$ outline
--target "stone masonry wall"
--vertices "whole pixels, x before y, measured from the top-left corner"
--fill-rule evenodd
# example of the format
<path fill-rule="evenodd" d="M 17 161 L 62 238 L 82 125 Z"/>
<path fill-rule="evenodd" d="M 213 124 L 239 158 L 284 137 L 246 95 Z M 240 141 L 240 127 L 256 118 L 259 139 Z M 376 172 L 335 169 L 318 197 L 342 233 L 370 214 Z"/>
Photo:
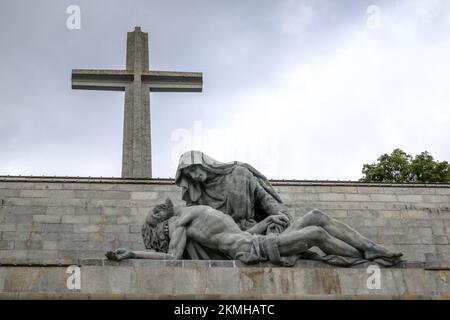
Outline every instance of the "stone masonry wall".
<path fill-rule="evenodd" d="M 177 204 L 181 205 L 179 188 L 170 180 L 151 180 L 40 178 L 0 177 L 0 264 L 73 264 L 84 258 L 101 258 L 107 250 L 122 247 L 138 250 L 144 250 L 141 237 L 141 226 L 149 208 L 161 202 L 168 196 Z M 450 185 L 393 185 L 334 182 L 288 181 L 273 181 L 274 185 L 293 216 L 300 216 L 315 207 L 353 226 L 364 235 L 390 248 L 403 251 L 407 260 L 420 261 L 450 265 Z"/>

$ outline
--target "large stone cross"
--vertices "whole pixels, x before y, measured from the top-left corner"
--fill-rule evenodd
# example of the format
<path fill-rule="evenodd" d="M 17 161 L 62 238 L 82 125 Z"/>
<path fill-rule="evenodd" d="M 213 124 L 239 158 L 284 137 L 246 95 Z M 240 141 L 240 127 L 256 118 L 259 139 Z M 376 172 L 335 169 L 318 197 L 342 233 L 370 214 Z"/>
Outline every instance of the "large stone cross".
<path fill-rule="evenodd" d="M 122 167 L 122 178 L 148 178 L 152 176 L 151 167 L 151 159 L 150 99 L 149 92 L 202 92 L 202 73 L 190 72 L 149 71 L 148 34 L 141 31 L 141 27 L 136 27 L 134 31 L 127 34 L 126 70 L 94 70 L 76 69 L 72 70 L 72 89 L 125 91 L 124 129 L 123 138 Z"/>

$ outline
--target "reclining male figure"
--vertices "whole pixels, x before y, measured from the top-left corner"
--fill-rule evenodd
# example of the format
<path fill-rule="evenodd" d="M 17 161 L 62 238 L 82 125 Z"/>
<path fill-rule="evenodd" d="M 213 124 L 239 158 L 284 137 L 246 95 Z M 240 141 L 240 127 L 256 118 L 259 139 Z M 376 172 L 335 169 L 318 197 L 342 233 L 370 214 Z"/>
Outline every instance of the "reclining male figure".
<path fill-rule="evenodd" d="M 112 260 L 135 259 L 154 259 L 158 260 L 173 259 L 182 259 L 187 239 L 191 239 L 210 249 L 219 251 L 235 260 L 240 260 L 245 263 L 251 263 L 269 260 L 275 262 L 295 261 L 297 257 L 313 246 L 320 248 L 326 255 L 334 255 L 372 260 L 379 258 L 395 263 L 400 261 L 401 253 L 392 252 L 380 245 L 364 237 L 347 225 L 317 210 L 313 210 L 295 221 L 281 234 L 268 236 L 242 231 L 231 217 L 209 206 L 199 205 L 187 207 L 174 207 L 170 199 L 167 199 L 165 203 L 157 206 L 149 213 L 145 222 L 153 228 L 164 222 L 167 235 L 170 240 L 167 252 L 143 251 L 130 251 L 123 248 L 108 252 L 106 256 Z M 271 215 L 259 223 L 262 229 L 273 222 Z"/>

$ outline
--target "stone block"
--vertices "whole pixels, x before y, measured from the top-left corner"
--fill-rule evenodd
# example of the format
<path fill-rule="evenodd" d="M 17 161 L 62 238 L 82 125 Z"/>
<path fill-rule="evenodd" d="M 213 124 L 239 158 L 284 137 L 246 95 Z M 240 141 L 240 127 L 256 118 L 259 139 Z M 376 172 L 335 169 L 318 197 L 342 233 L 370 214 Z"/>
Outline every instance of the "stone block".
<path fill-rule="evenodd" d="M 92 224 L 75 224 L 77 225 L 73 225 L 73 232 L 76 233 L 92 233 L 100 231 L 100 226 Z"/>
<path fill-rule="evenodd" d="M 431 220 L 427 219 L 412 219 L 410 220 L 415 223 L 413 224 L 417 227 L 430 227 L 431 229 L 432 224 Z"/>
<path fill-rule="evenodd" d="M 131 199 L 134 200 L 157 200 L 162 198 L 160 196 L 159 198 L 159 193 L 157 192 L 150 191 L 148 192 L 132 192 L 131 195 Z"/>
<path fill-rule="evenodd" d="M 4 181 L 0 182 L 0 189 L 31 189 L 34 187 L 34 183 L 28 181 L 26 182 L 21 182 L 7 181 Z"/>
<path fill-rule="evenodd" d="M 83 207 L 76 207 L 75 210 L 75 215 L 100 215 L 102 212 L 102 208 L 100 207 L 95 207 L 85 206 Z"/>
<path fill-rule="evenodd" d="M 304 188 L 304 192 L 307 193 L 331 193 L 331 187 L 329 186 L 305 186 Z M 287 187 L 287 188 L 291 188 L 292 192 L 298 192 L 296 191 L 297 187 L 295 186 Z"/>
<path fill-rule="evenodd" d="M 34 189 L 32 190 L 20 190 L 20 197 L 27 198 L 49 198 L 56 199 L 71 198 L 75 198 L 75 194 L 73 191 L 69 190 L 56 190 L 38 189 Z"/>
<path fill-rule="evenodd" d="M 115 241 L 116 237 L 113 233 L 112 233 L 96 232 L 98 233 L 93 233 L 85 234 L 89 236 L 89 240 L 87 240 L 91 242 L 94 241 L 106 241 L 108 242 Z"/>
<path fill-rule="evenodd" d="M 89 234 L 85 233 L 63 233 L 59 235 L 59 239 L 61 240 L 78 241 L 88 241 L 89 239 Z"/>
<path fill-rule="evenodd" d="M 33 216 L 31 215 L 7 215 L 6 217 L 5 215 L 4 222 L 7 223 L 26 224 L 31 224 L 31 223 L 33 220 Z"/>
<path fill-rule="evenodd" d="M 401 218 L 401 214 L 399 210 L 384 210 L 380 212 L 384 218 L 389 219 L 399 219 Z"/>
<path fill-rule="evenodd" d="M 64 250 L 58 249 L 57 254 L 57 261 L 59 262 L 61 261 L 65 261 L 72 264 L 77 264 L 81 254 L 80 253 L 78 250 Z"/>
<path fill-rule="evenodd" d="M 435 220 L 436 221 L 431 221 L 432 224 L 431 225 L 433 234 L 436 235 L 445 235 L 450 234 L 450 231 L 449 233 L 443 224 L 442 226 L 442 222 L 438 220 L 437 221 Z"/>
<path fill-rule="evenodd" d="M 402 210 L 401 213 L 402 218 L 407 219 L 428 219 L 429 217 L 428 213 L 424 210 Z"/>
<path fill-rule="evenodd" d="M 0 188 L 0 198 L 15 198 L 20 196 L 20 190 L 14 189 L 8 189 Z"/>
<path fill-rule="evenodd" d="M 437 244 L 440 245 L 448 245 L 449 243 L 449 237 L 445 235 L 433 235 L 431 243 Z M 450 252 L 450 247 L 449 250 Z"/>
<path fill-rule="evenodd" d="M 45 214 L 46 209 L 45 207 L 33 206 L 15 206 L 11 208 L 11 214 L 16 215 L 36 215 Z"/>
<path fill-rule="evenodd" d="M 37 239 L 45 241 L 46 240 L 50 241 L 54 241 L 58 239 L 59 235 L 58 233 L 54 232 L 47 232 L 45 233 L 32 233 L 31 235 L 31 239 Z M 67 233 L 65 233 L 60 234 L 63 235 Z"/>
<path fill-rule="evenodd" d="M 143 293 L 154 292 L 159 292 L 167 294 L 174 294 L 174 288 L 177 284 L 174 280 L 174 267 L 166 267 L 161 268 L 140 268 L 135 274 L 135 281 L 136 287 L 135 292 Z"/>
<path fill-rule="evenodd" d="M 247 266 L 240 269 L 240 293 L 243 294 L 260 295 L 264 293 L 266 288 L 264 281 L 265 277 L 264 273 L 266 268 L 258 268 Z M 238 266 L 238 261 L 236 261 L 236 265 Z"/>
<path fill-rule="evenodd" d="M 87 245 L 88 245 L 89 242 L 85 241 L 77 241 L 65 240 L 62 240 L 58 241 L 58 250 L 82 250 L 87 248 L 89 249 Z"/>
<path fill-rule="evenodd" d="M 334 193 L 320 193 L 319 196 L 319 200 L 322 201 L 346 201 L 345 196 L 344 194 Z"/>
<path fill-rule="evenodd" d="M 60 206 L 56 207 L 47 207 L 45 214 L 48 215 L 63 216 L 67 216 L 74 215 L 75 213 L 75 207 L 65 206 Z"/>
<path fill-rule="evenodd" d="M 358 193 L 363 194 L 371 194 L 388 193 L 392 193 L 392 190 L 388 190 L 391 188 L 378 187 L 364 186 L 359 186 L 358 188 L 357 186 L 358 192 Z"/>
<path fill-rule="evenodd" d="M 29 251 L 28 252 L 27 257 L 29 260 L 46 261 L 56 261 L 57 256 L 58 254 L 56 250 L 31 250 Z"/>
<path fill-rule="evenodd" d="M 445 204 L 450 205 L 450 195 L 425 195 L 424 198 L 425 202 L 437 203 L 441 203 Z"/>
<path fill-rule="evenodd" d="M 371 197 L 369 195 L 365 194 L 345 194 L 345 200 L 348 201 L 364 202 L 371 201 Z"/>
<path fill-rule="evenodd" d="M 386 219 L 382 218 L 366 218 L 364 224 L 368 227 L 382 227 L 386 225 Z"/>
<path fill-rule="evenodd" d="M 10 240 L 0 240 L 0 250 L 12 250 L 14 247 L 14 241 Z"/>
<path fill-rule="evenodd" d="M 132 220 L 128 217 L 122 216 L 118 216 L 117 219 L 117 223 L 120 224 L 125 224 L 129 225 L 131 221 Z"/>
<path fill-rule="evenodd" d="M 39 240 L 18 240 L 14 241 L 14 249 L 17 250 L 42 250 L 43 248 L 43 242 Z"/>
<path fill-rule="evenodd" d="M 61 218 L 60 216 L 44 215 L 34 215 L 33 217 L 33 221 L 38 223 L 49 224 L 54 224 L 61 223 Z"/>
<path fill-rule="evenodd" d="M 74 191 L 74 198 L 87 199 L 113 200 L 123 200 L 123 199 L 127 200 L 131 198 L 130 196 L 130 192 L 124 191 L 111 191 L 113 190 L 107 191 L 85 190 L 78 190 Z"/>
<path fill-rule="evenodd" d="M 0 250 L 0 263 L 16 262 L 25 261 L 27 257 L 28 251 L 26 250 Z"/>
<path fill-rule="evenodd" d="M 424 201 L 424 197 L 423 195 L 413 194 L 415 195 L 409 194 L 405 195 L 398 195 L 397 197 L 399 202 L 414 203 L 423 203 Z"/>
<path fill-rule="evenodd" d="M 44 232 L 48 232 L 52 233 L 53 232 L 60 233 L 64 233 L 73 232 L 74 230 L 74 225 L 68 224 L 45 224 L 45 228 Z"/>
<path fill-rule="evenodd" d="M 34 190 L 20 190 L 20 197 L 24 198 L 43 197 L 48 197 L 49 193 L 47 190 L 36 190 L 32 189 Z"/>
<path fill-rule="evenodd" d="M 0 231 L 5 232 L 12 232 L 16 231 L 16 224 L 12 223 L 4 223 L 0 224 Z"/>
<path fill-rule="evenodd" d="M 62 223 L 73 224 L 89 224 L 89 216 L 74 215 L 71 215 L 67 216 L 63 216 L 62 219 Z"/>
<path fill-rule="evenodd" d="M 293 289 L 296 294 L 314 295 L 318 295 L 333 294 L 331 295 L 339 294 L 343 291 L 340 285 L 339 277 L 335 269 L 325 268 L 319 268 L 315 269 L 293 269 Z"/>
<path fill-rule="evenodd" d="M 108 217 L 103 216 L 100 215 L 96 216 L 89 216 L 87 224 L 96 224 L 101 225 L 106 223 Z"/>
<path fill-rule="evenodd" d="M 173 291 L 174 294 L 181 294 L 204 293 L 206 290 L 206 282 L 207 268 L 174 268 L 173 273 L 173 280 L 176 285 L 174 286 Z"/>
<path fill-rule="evenodd" d="M 125 216 L 130 214 L 130 208 L 120 207 L 103 207 L 102 214 L 106 215 L 107 216 Z"/>
<path fill-rule="evenodd" d="M 127 233 L 129 229 L 129 226 L 127 225 L 105 225 L 104 228 L 104 232 L 121 233 Z"/>
<path fill-rule="evenodd" d="M 115 199 L 107 200 L 100 199 L 102 200 L 96 199 L 94 199 L 89 201 L 90 205 L 94 207 L 111 208 L 128 208 L 132 205 L 131 204 L 130 200 L 119 200 Z"/>
<path fill-rule="evenodd" d="M 240 279 L 239 270 L 236 268 L 225 268 L 218 267 L 207 269 L 207 277 L 205 293 L 208 294 L 226 294 L 235 295 L 239 294 L 240 290 Z"/>
<path fill-rule="evenodd" d="M 56 241 L 43 241 L 43 249 L 46 250 L 57 250 L 58 248 L 58 242 Z"/>
<path fill-rule="evenodd" d="M 132 278 L 134 275 L 133 271 L 129 268 L 125 267 L 92 266 L 86 266 L 81 269 L 81 283 L 82 291 L 92 293 L 111 292 L 112 294 L 124 292 L 130 292 L 132 285 Z"/>
<path fill-rule="evenodd" d="M 383 202 L 387 202 L 398 201 L 397 196 L 394 194 L 370 194 L 370 197 L 372 201 Z"/>
<path fill-rule="evenodd" d="M 355 186 L 332 186 L 330 192 L 335 193 L 340 193 L 349 194 L 358 193 L 358 188 Z"/>
<path fill-rule="evenodd" d="M 130 213 L 131 215 L 135 216 L 142 217 L 143 220 L 147 215 L 150 210 L 150 208 L 148 207 L 132 207 Z"/>
<path fill-rule="evenodd" d="M 445 195 L 450 196 L 450 188 L 446 187 L 441 187 L 443 188 L 435 188 L 435 193 L 438 195 Z"/>
<path fill-rule="evenodd" d="M 41 183 L 37 182 L 33 184 L 33 189 L 37 189 L 54 190 L 61 190 L 62 188 L 62 183 L 58 183 L 54 182 L 50 183 Z"/>

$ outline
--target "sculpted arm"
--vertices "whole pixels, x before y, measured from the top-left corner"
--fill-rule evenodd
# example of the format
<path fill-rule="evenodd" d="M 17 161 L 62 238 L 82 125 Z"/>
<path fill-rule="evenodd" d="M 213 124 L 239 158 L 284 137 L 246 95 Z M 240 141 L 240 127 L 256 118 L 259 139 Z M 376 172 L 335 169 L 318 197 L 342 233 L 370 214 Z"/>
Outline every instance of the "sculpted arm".
<path fill-rule="evenodd" d="M 172 232 L 168 252 L 166 253 L 162 252 L 150 251 L 131 251 L 124 249 L 118 249 L 114 251 L 107 252 L 106 256 L 112 260 L 137 259 L 169 260 L 181 259 L 185 248 L 187 239 L 186 230 L 187 225 L 192 221 L 192 215 L 186 215 L 179 218 L 179 219 L 176 223 L 175 230 Z"/>
<path fill-rule="evenodd" d="M 261 186 L 257 182 L 255 190 L 255 202 L 267 213 L 268 217 L 257 224 L 248 230 L 247 231 L 251 233 L 281 233 L 290 223 L 290 217 L 287 212 L 287 208 L 284 204 L 280 203 L 275 199 Z"/>

